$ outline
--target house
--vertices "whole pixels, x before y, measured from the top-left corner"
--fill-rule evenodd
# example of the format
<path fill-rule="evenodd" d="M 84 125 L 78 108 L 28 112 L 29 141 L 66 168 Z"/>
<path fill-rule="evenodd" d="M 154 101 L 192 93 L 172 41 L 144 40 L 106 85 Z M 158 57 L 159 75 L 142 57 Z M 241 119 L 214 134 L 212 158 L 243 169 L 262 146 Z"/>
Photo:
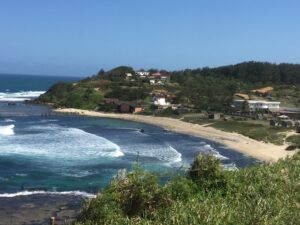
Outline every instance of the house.
<path fill-rule="evenodd" d="M 153 100 L 153 104 L 157 106 L 169 106 L 170 104 L 171 103 L 167 101 L 165 97 L 154 97 Z"/>
<path fill-rule="evenodd" d="M 115 105 L 119 104 L 119 99 L 115 98 L 104 98 L 102 101 L 103 103 L 108 104 L 117 104 Z"/>
<path fill-rule="evenodd" d="M 247 103 L 247 108 L 250 110 L 248 111 L 266 110 L 278 110 L 280 107 L 280 102 L 263 101 L 257 100 L 247 100 L 249 101 L 243 100 L 234 100 L 233 103 L 232 107 L 241 110 Z"/>
<path fill-rule="evenodd" d="M 245 100 L 250 100 L 250 99 L 249 95 L 240 93 L 235 93 L 234 96 L 238 97 Z"/>
<path fill-rule="evenodd" d="M 290 119 L 288 116 L 284 115 L 281 115 L 277 117 L 281 120 L 285 120 Z"/>
<path fill-rule="evenodd" d="M 170 75 L 167 73 L 159 72 L 155 72 L 157 73 L 152 73 L 149 77 L 149 81 L 153 86 L 153 84 L 162 85 L 165 83 L 170 81 Z"/>
<path fill-rule="evenodd" d="M 221 114 L 219 113 L 212 113 L 208 114 L 208 119 L 220 120 L 219 119 L 221 118 Z"/>
<path fill-rule="evenodd" d="M 138 106 L 137 106 L 136 102 L 120 102 L 118 106 L 118 108 L 119 112 L 124 113 L 137 113 L 142 112 L 142 107 Z"/>
<path fill-rule="evenodd" d="M 150 79 L 149 81 L 150 85 L 155 85 L 156 82 L 155 79 Z"/>
<path fill-rule="evenodd" d="M 136 75 L 140 77 L 141 78 L 145 78 L 149 76 L 150 74 L 150 72 L 144 71 L 136 71 Z"/>
<path fill-rule="evenodd" d="M 133 113 L 139 113 L 143 111 L 143 108 L 138 106 L 135 106 L 134 109 Z"/>

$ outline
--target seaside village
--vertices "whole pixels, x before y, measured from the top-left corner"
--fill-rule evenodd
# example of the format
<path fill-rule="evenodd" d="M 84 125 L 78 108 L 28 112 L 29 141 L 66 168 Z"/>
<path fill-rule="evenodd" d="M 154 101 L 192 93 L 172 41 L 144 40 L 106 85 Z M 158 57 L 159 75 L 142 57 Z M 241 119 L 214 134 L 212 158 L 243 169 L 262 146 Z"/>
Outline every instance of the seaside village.
<path fill-rule="evenodd" d="M 122 101 L 116 98 L 104 98 L 100 104 L 98 110 L 101 111 L 125 113 L 140 113 L 147 114 L 155 112 L 158 115 L 171 116 L 160 112 L 171 111 L 179 116 L 190 114 L 196 116 L 200 120 L 226 121 L 235 119 L 248 120 L 246 119 L 268 122 L 269 126 L 290 128 L 294 127 L 297 132 L 300 133 L 300 112 L 299 108 L 283 107 L 280 101 L 274 101 L 272 96 L 273 88 L 269 86 L 251 90 L 251 94 L 237 93 L 234 94 L 233 101 L 231 106 L 232 110 L 226 114 L 218 112 L 203 111 L 197 114 L 193 113 L 193 105 L 174 104 L 177 95 L 162 88 L 166 85 L 170 85 L 170 74 L 166 72 L 159 72 L 137 71 L 134 73 L 125 73 L 124 77 L 127 82 L 135 82 L 138 80 L 148 84 L 153 87 L 153 90 L 150 94 L 151 97 L 148 102 L 128 101 Z"/>

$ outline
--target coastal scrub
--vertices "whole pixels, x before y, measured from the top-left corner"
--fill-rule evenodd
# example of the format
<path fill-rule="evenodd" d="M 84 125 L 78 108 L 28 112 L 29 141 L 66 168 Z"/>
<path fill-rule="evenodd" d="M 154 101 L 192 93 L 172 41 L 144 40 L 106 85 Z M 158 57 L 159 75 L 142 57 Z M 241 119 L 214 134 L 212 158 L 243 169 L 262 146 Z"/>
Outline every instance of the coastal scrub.
<path fill-rule="evenodd" d="M 300 152 L 293 156 L 277 162 L 257 165 L 234 171 L 224 171 L 217 160 L 209 156 L 200 155 L 196 159 L 189 171 L 187 176 L 177 176 L 161 186 L 156 175 L 137 169 L 129 173 L 125 179 L 113 182 L 94 199 L 87 202 L 74 224 L 174 224 L 266 224 L 300 224 L 299 210 L 300 198 Z M 211 165 L 202 165 L 209 162 Z"/>

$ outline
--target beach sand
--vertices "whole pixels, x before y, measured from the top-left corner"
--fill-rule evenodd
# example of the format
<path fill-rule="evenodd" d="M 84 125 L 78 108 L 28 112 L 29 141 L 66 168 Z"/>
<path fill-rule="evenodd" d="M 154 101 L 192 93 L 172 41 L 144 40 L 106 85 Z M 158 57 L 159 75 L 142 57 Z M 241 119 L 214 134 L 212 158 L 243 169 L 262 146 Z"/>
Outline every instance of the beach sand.
<path fill-rule="evenodd" d="M 279 146 L 269 143 L 260 142 L 237 133 L 231 133 L 218 130 L 214 128 L 186 122 L 182 121 L 178 119 L 163 117 L 158 117 L 141 115 L 131 114 L 105 113 L 86 110 L 68 108 L 58 109 L 53 110 L 54 112 L 74 114 L 84 116 L 120 119 L 127 120 L 149 124 L 162 127 L 167 130 L 174 132 L 186 134 L 211 140 L 224 145 L 236 151 L 263 161 L 273 162 L 292 154 L 295 152 L 285 151 L 286 145 Z"/>

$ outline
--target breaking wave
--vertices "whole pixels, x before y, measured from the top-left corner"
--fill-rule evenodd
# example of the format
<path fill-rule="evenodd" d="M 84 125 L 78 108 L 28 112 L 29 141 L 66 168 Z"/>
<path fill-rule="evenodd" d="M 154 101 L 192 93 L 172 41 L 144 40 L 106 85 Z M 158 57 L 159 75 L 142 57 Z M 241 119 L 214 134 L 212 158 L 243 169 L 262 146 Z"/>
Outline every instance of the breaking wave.
<path fill-rule="evenodd" d="M 89 133 L 77 128 L 70 128 L 57 125 L 51 125 L 40 126 L 30 126 L 26 129 L 31 133 L 16 135 L 9 139 L 4 138 L 0 139 L 1 150 L 0 155 L 9 155 L 14 154 L 35 157 L 52 159 L 61 161 L 63 163 L 71 163 L 75 161 L 96 160 L 100 157 L 120 157 L 124 155 L 119 146 L 116 144 L 102 137 Z M 8 135 L 12 135 L 14 125 L 0 127 L 0 134 Z"/>
<path fill-rule="evenodd" d="M 64 191 L 60 192 L 42 191 L 21 191 L 23 192 L 12 193 L 8 193 L 0 194 L 0 198 L 9 198 L 21 196 L 35 195 L 39 194 L 40 195 L 65 195 L 78 196 L 82 196 L 88 198 L 95 198 L 96 196 L 96 195 L 85 192 L 79 191 Z"/>
<path fill-rule="evenodd" d="M 40 96 L 40 95 L 45 93 L 45 91 L 22 91 L 18 92 L 0 92 L 0 102 L 20 102 L 28 100 L 31 100 Z"/>
<path fill-rule="evenodd" d="M 15 134 L 14 131 L 14 129 L 15 125 L 8 125 L 6 126 L 0 126 L 0 135 L 5 136 L 11 136 Z"/>

